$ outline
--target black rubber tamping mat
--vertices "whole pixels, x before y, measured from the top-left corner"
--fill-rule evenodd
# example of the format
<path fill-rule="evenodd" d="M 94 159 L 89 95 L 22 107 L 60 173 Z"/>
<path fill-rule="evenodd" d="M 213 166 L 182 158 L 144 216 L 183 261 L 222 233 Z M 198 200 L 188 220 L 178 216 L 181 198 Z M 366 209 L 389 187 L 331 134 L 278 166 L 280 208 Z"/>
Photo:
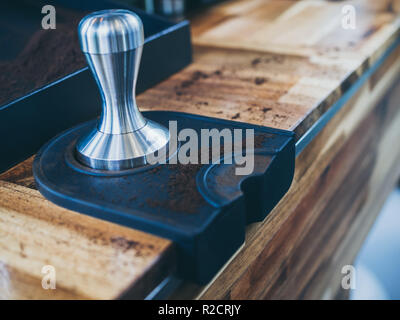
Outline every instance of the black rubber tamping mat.
<path fill-rule="evenodd" d="M 185 141 L 180 141 L 180 149 L 170 148 L 168 163 L 151 165 L 119 172 L 106 172 L 87 168 L 77 162 L 74 156 L 74 147 L 78 138 L 85 134 L 95 126 L 95 120 L 85 123 L 64 132 L 42 147 L 34 160 L 33 171 L 40 192 L 50 200 L 63 207 L 173 240 L 178 245 L 178 276 L 203 284 L 207 283 L 240 247 L 244 242 L 246 224 L 263 220 L 289 189 L 293 177 L 295 153 L 293 133 L 264 127 L 188 114 L 171 112 L 143 112 L 145 117 L 169 127 L 170 121 L 176 121 L 177 133 L 186 128 L 193 129 L 198 135 L 198 146 L 201 150 L 201 131 L 205 129 L 229 130 L 233 137 L 236 129 L 242 129 L 244 142 L 246 137 L 245 129 L 254 129 L 254 148 L 245 152 L 254 154 L 254 169 L 249 175 L 238 175 L 236 169 L 244 166 L 228 160 L 223 149 L 220 154 L 225 156 L 219 164 L 173 164 L 172 160 L 185 145 Z"/>

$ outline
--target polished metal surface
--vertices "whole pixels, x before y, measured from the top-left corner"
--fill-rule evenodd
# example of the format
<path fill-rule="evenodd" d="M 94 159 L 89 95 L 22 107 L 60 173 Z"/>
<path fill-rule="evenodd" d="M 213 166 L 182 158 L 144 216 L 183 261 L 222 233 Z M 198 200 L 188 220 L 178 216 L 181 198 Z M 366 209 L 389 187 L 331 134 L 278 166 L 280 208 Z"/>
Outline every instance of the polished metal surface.
<path fill-rule="evenodd" d="M 139 17 L 127 10 L 106 10 L 92 13 L 80 22 L 79 33 L 82 48 L 100 90 L 103 102 L 102 111 L 97 127 L 89 134 L 78 141 L 76 147 L 77 158 L 82 163 L 94 169 L 111 170 L 123 170 L 147 164 L 146 157 L 166 147 L 170 138 L 168 129 L 143 117 L 139 111 L 136 103 L 135 94 L 136 83 L 142 51 L 143 37 L 143 27 Z M 97 43 L 102 41 L 106 43 Z"/>
<path fill-rule="evenodd" d="M 134 13 L 128 10 L 118 9 L 113 10 L 103 10 L 92 13 L 83 18 L 80 23 L 78 29 L 81 47 L 84 53 L 101 54 L 129 51 L 143 46 L 144 40 L 143 26 L 139 17 Z"/>
<path fill-rule="evenodd" d="M 135 93 L 136 81 L 140 63 L 142 49 L 141 47 L 134 50 L 124 52 L 109 54 L 86 54 L 86 56 L 89 66 L 93 73 L 102 94 L 103 104 L 103 110 L 99 124 L 99 130 L 104 133 L 119 134 L 131 132 L 142 128 L 146 123 L 136 104 Z"/>

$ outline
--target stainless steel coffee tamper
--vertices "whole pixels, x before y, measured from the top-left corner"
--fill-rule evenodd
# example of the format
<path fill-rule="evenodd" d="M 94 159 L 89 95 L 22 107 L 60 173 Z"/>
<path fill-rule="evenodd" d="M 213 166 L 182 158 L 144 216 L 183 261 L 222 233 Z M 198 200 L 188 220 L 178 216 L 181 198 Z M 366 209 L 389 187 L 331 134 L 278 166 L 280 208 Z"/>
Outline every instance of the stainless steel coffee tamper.
<path fill-rule="evenodd" d="M 135 91 L 137 78 L 144 41 L 143 26 L 139 17 L 131 11 L 125 10 L 104 10 L 90 14 L 82 19 L 78 28 L 81 47 L 100 90 L 103 103 L 101 116 L 97 125 L 90 133 L 79 140 L 76 145 L 76 156 L 80 162 L 94 169 L 111 170 L 124 170 L 143 165 L 147 163 L 146 159 L 149 155 L 166 147 L 169 141 L 170 135 L 168 129 L 161 125 L 143 117 L 138 108 L 135 97 Z"/>

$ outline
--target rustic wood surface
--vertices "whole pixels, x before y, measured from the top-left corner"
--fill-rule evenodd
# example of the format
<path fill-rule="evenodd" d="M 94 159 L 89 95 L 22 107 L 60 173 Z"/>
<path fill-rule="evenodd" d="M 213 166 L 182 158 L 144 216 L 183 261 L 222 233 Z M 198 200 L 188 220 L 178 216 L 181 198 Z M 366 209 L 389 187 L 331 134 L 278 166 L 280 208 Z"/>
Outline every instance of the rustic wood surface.
<path fill-rule="evenodd" d="M 175 110 L 293 130 L 299 139 L 382 54 L 398 38 L 400 1 L 334 1 L 239 0 L 216 6 L 193 19 L 194 63 L 162 83 L 140 95 L 137 100 L 142 109 Z M 399 155 L 391 148 L 400 135 L 399 113 L 395 97 L 382 98 L 395 81 L 400 65 L 397 50 L 296 160 L 295 180 L 289 192 L 266 220 L 248 227 L 245 246 L 219 276 L 206 288 L 184 282 L 174 297 L 195 298 L 317 298 L 334 296 L 338 288 L 338 268 L 351 262 L 399 172 Z M 163 277 L 172 272 L 175 266 L 174 248 L 170 241 L 81 215 L 51 204 L 36 191 L 31 171 L 31 159 L 0 175 L 0 281 L 8 285 L 0 287 L 0 296 L 8 298 L 115 298 L 125 294 L 131 297 L 143 297 Z M 341 8 L 346 4 L 353 4 L 357 9 L 357 30 L 344 30 L 341 26 Z M 41 289 L 41 267 L 48 264 L 55 265 L 57 272 L 57 290 Z"/>
<path fill-rule="evenodd" d="M 143 298 L 168 275 L 175 270 L 175 254 L 172 242 L 134 230 L 76 213 L 59 207 L 44 199 L 37 190 L 31 189 L 34 185 L 31 170 L 31 158 L 14 170 L 14 176 L 6 173 L 1 176 L 0 187 L 0 299 L 114 299 L 123 296 L 135 298 Z M 41 281 L 47 273 L 42 273 L 42 268 L 47 265 L 54 266 L 56 274 L 56 289 L 43 290 Z"/>
<path fill-rule="evenodd" d="M 198 287 L 186 283 L 175 293 L 174 298 L 197 297 L 207 299 L 219 299 L 223 298 L 238 299 L 306 299 L 333 298 L 339 289 L 342 275 L 341 271 L 343 266 L 351 264 L 381 207 L 389 194 L 393 189 L 400 175 L 400 148 L 394 148 L 400 136 L 399 82 L 390 95 L 379 103 L 385 88 L 400 71 L 400 58 L 396 67 L 386 74 L 379 86 L 371 91 L 372 81 L 368 82 L 352 100 L 333 118 L 329 124 L 296 160 L 296 170 L 294 180 L 290 190 L 278 205 L 262 223 L 252 224 L 247 229 L 245 246 L 212 284 L 207 287 Z"/>

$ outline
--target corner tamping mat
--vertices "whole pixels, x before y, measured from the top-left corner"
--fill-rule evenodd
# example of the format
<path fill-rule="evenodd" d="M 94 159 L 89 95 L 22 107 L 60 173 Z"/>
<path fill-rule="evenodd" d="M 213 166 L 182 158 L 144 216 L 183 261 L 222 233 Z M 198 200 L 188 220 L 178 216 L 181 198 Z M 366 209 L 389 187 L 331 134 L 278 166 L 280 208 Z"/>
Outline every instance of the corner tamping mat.
<path fill-rule="evenodd" d="M 57 204 L 66 208 L 173 240 L 178 246 L 178 272 L 180 276 L 201 284 L 206 284 L 241 246 L 245 238 L 245 226 L 250 223 L 263 220 L 288 190 L 293 177 L 295 153 L 293 133 L 254 125 L 182 113 L 154 111 L 142 113 L 145 117 L 166 127 L 175 121 L 177 133 L 187 128 L 191 129 L 201 137 L 201 131 L 207 129 L 227 130 L 233 134 L 235 129 L 254 129 L 254 169 L 250 175 L 236 175 L 235 170 L 239 165 L 225 163 L 223 158 L 220 164 L 173 164 L 171 160 L 184 148 L 184 141 L 180 143 L 181 147 L 167 155 L 172 158 L 165 164 L 147 165 L 141 167 L 119 171 L 106 171 L 89 168 L 79 163 L 74 155 L 75 145 L 79 138 L 88 134 L 95 124 L 95 121 L 88 122 L 64 132 L 42 147 L 35 159 L 33 167 L 34 176 L 40 192 L 47 198 Z M 198 145 L 200 150 L 202 144 L 199 138 Z"/>

